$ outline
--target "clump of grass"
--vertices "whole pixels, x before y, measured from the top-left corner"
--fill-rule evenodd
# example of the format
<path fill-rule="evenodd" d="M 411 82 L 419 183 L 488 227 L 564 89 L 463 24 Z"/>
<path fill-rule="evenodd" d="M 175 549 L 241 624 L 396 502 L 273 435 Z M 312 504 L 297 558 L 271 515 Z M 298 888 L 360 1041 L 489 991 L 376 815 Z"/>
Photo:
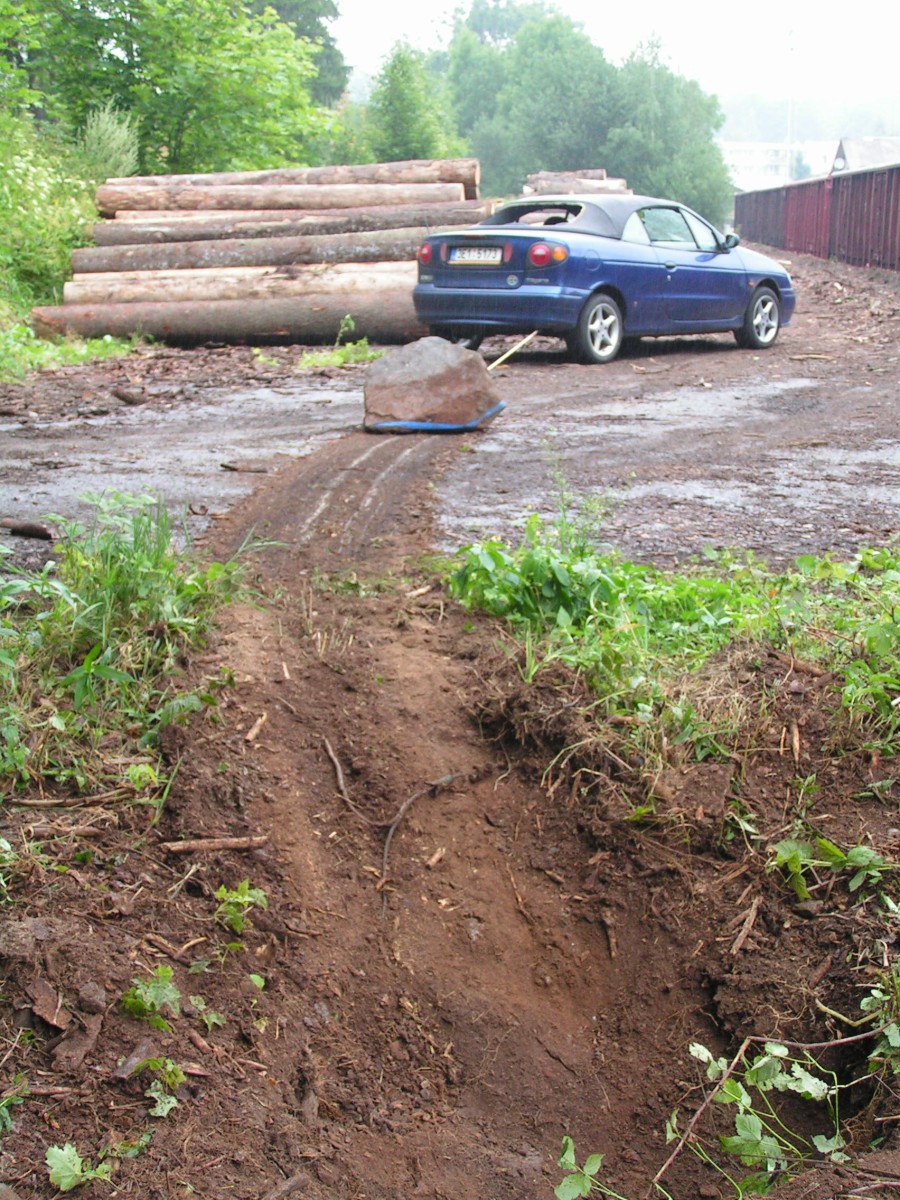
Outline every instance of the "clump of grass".
<path fill-rule="evenodd" d="M 703 695 L 716 696 L 708 681 L 716 659 L 739 653 L 758 658 L 769 648 L 815 665 L 840 679 L 840 696 L 851 734 L 888 753 L 896 751 L 900 714 L 900 560 L 897 549 L 864 550 L 851 562 L 801 558 L 793 570 L 775 574 L 750 557 L 711 553 L 703 565 L 671 572 L 629 561 L 614 552 L 598 550 L 587 526 L 562 516 L 551 526 L 532 516 L 516 548 L 492 539 L 466 548 L 450 581 L 451 592 L 464 603 L 505 618 L 523 645 L 525 680 L 561 662 L 582 676 L 596 695 L 595 718 L 626 718 L 631 740 L 644 756 L 676 741 L 698 758 L 728 750 L 737 727 L 716 726 L 708 717 L 717 708 L 722 721 L 723 706 L 703 703 Z"/>
<path fill-rule="evenodd" d="M 134 342 L 105 335 L 99 338 L 83 339 L 73 337 L 62 339 L 43 339 L 38 337 L 30 326 L 22 322 L 11 320 L 5 326 L 0 313 L 0 383 L 22 379 L 29 371 L 85 362 L 91 360 L 125 356 L 133 349 Z"/>
<path fill-rule="evenodd" d="M 115 495 L 90 497 L 96 513 L 91 527 L 62 522 L 58 558 L 38 574 L 10 574 L 0 581 L 0 780 L 16 787 L 40 780 L 82 791 L 100 786 L 121 786 L 134 793 L 154 784 L 156 772 L 146 766 L 160 726 L 214 701 L 210 689 L 202 694 L 179 690 L 177 682 L 187 650 L 201 644 L 218 607 L 240 588 L 241 570 L 236 560 L 202 567 L 174 550 L 169 514 L 156 498 Z"/>
<path fill-rule="evenodd" d="M 307 352 L 297 362 L 297 369 L 317 369 L 349 365 L 374 361 L 382 356 L 383 352 L 371 349 L 367 337 L 357 341 L 345 343 L 343 338 L 353 331 L 355 325 L 352 317 L 348 313 L 342 319 L 334 345 L 330 350 Z"/>

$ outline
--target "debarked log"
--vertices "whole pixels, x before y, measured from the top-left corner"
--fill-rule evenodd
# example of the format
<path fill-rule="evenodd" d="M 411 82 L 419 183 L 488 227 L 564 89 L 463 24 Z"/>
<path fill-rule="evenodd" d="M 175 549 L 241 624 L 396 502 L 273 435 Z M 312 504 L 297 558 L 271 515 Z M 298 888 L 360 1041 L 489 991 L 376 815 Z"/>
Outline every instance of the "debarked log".
<path fill-rule="evenodd" d="M 313 236 L 425 226 L 432 229 L 478 222 L 491 214 L 495 206 L 493 201 L 461 201 L 449 204 L 385 205 L 343 210 L 324 210 L 309 214 L 291 210 L 231 211 L 158 211 L 151 213 L 125 211 L 117 214 L 116 219 L 98 222 L 92 230 L 96 245 L 103 246 L 160 243 L 214 239 Z"/>
<path fill-rule="evenodd" d="M 234 267 L 168 271 L 102 272 L 80 275 L 64 285 L 64 305 L 125 304 L 161 301 L 185 302 L 339 295 L 350 297 L 406 290 L 411 294 L 418 273 L 414 262 L 400 263 L 346 264 L 304 266 Z"/>
<path fill-rule="evenodd" d="M 324 185 L 355 182 L 398 183 L 452 182 L 464 184 L 468 198 L 476 198 L 480 179 L 480 165 L 477 157 L 433 160 L 408 160 L 378 163 L 297 168 L 278 168 L 266 170 L 115 178 L 107 179 L 107 183 L 115 186 L 132 183 L 161 187 L 188 185 L 197 186 L 244 184 L 295 184 Z"/>
<path fill-rule="evenodd" d="M 393 184 L 364 183 L 327 185 L 280 185 L 260 184 L 158 187 L 134 184 L 102 185 L 97 189 L 96 202 L 101 214 L 107 216 L 120 210 L 218 210 L 227 209 L 250 210 L 281 208 L 308 210 L 354 208 L 367 205 L 404 204 L 426 202 L 456 202 L 465 199 L 463 184 L 453 183 Z"/>
<path fill-rule="evenodd" d="M 322 263 L 353 263 L 412 261 L 423 240 L 431 230 L 427 227 L 419 227 L 316 236 L 206 240 L 165 244 L 131 245 L 80 249 L 73 252 L 72 262 L 74 273 L 161 270 L 239 266 L 271 266 Z"/>
<path fill-rule="evenodd" d="M 365 337 L 380 342 L 406 342 L 424 336 L 427 331 L 417 322 L 410 288 L 396 290 L 283 298 L 189 302 L 156 302 L 102 305 L 68 305 L 32 309 L 32 320 L 38 332 L 44 335 L 76 334 L 83 337 L 148 335 L 173 344 L 193 344 L 210 341 L 225 342 L 292 342 L 311 345 L 334 344 L 343 320 L 348 313 L 354 319 L 353 339 Z"/>

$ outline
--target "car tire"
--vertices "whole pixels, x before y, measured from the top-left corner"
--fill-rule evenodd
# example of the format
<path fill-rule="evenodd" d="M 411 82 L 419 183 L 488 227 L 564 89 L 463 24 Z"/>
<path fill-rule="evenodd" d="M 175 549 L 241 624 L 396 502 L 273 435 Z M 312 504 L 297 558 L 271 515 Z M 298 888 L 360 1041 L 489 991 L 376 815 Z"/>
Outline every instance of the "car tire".
<path fill-rule="evenodd" d="M 762 349 L 770 347 L 776 340 L 781 325 L 781 308 L 779 298 L 771 288 L 761 286 L 754 291 L 747 308 L 741 328 L 733 332 L 739 346 L 746 349 Z"/>
<path fill-rule="evenodd" d="M 568 341 L 579 361 L 587 363 L 602 364 L 611 362 L 619 352 L 623 343 L 624 328 L 621 310 L 617 302 L 607 293 L 599 292 L 590 297 L 582 309 L 576 328 Z"/>
<path fill-rule="evenodd" d="M 463 348 L 477 351 L 484 339 L 484 334 L 477 331 L 465 331 L 444 327 L 432 327 L 430 331 L 431 335 L 439 337 L 449 341 Z"/>

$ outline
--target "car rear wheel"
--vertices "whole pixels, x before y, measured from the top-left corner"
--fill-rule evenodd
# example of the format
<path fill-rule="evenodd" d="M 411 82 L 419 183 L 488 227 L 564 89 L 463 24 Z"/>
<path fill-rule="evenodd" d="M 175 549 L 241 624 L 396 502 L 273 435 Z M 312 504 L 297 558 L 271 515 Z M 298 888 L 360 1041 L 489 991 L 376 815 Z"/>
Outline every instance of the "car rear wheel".
<path fill-rule="evenodd" d="M 587 301 L 580 315 L 578 323 L 569 343 L 578 359 L 588 363 L 608 363 L 618 355 L 623 339 L 623 321 L 621 311 L 616 301 L 606 293 L 597 293 Z"/>
<path fill-rule="evenodd" d="M 769 287 L 759 287 L 754 292 L 746 311 L 742 327 L 734 333 L 735 339 L 742 348 L 755 349 L 766 348 L 772 345 L 776 339 L 780 328 L 780 303 L 776 294 Z"/>
<path fill-rule="evenodd" d="M 478 331 L 465 331 L 451 327 L 431 327 L 430 335 L 440 337 L 464 348 L 476 351 L 484 339 L 484 334 Z"/>

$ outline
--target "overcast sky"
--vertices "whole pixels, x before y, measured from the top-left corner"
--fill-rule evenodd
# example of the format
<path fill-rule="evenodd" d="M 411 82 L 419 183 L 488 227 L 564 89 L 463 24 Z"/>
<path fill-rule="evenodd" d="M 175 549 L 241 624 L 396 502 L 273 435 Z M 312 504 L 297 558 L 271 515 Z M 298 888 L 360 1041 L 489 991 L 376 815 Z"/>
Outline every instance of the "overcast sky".
<path fill-rule="evenodd" d="M 865 105 L 876 99 L 883 104 L 889 130 L 900 135 L 900 6 L 896 0 L 856 0 L 831 7 L 826 0 L 785 0 L 781 3 L 729 4 L 707 0 L 645 0 L 641 3 L 601 3 L 596 0 L 557 0 L 556 8 L 578 22 L 612 62 L 618 63 L 639 43 L 655 36 L 661 43 L 664 60 L 678 73 L 698 81 L 705 91 L 724 95 L 755 92 L 772 97 L 821 98 L 824 104 L 838 97 Z M 445 44 L 453 13 L 461 0 L 392 0 L 378 5 L 371 0 L 335 0 L 342 16 L 330 27 L 350 67 L 375 75 L 395 41 L 404 36 L 420 50 Z"/>

